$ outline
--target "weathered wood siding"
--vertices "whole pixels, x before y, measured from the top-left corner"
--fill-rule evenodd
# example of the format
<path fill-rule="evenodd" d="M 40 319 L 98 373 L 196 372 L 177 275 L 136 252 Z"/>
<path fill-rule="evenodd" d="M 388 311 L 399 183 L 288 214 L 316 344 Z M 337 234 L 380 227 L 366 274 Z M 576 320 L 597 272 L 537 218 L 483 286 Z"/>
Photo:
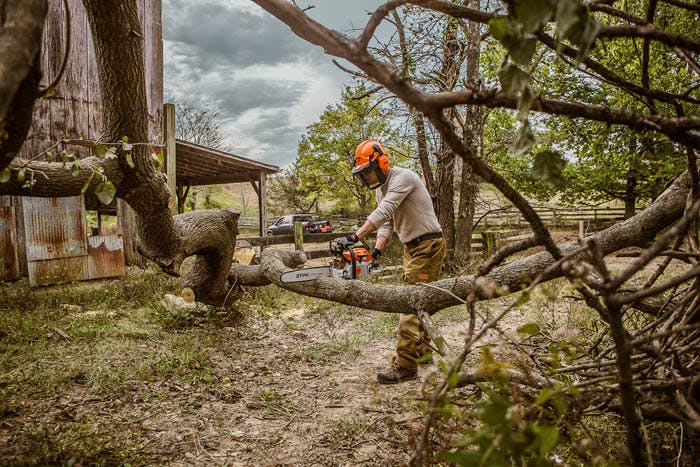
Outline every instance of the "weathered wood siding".
<path fill-rule="evenodd" d="M 16 245 L 16 230 L 14 216 L 14 208 L 10 206 L 0 206 L 0 281 L 15 279 L 19 278 L 19 266 Z"/>
<path fill-rule="evenodd" d="M 42 67 L 43 74 L 42 85 L 47 86 L 59 72 L 63 59 L 66 43 L 66 17 L 70 14 L 70 51 L 63 78 L 55 88 L 56 92 L 38 102 L 34 111 L 33 125 L 19 156 L 26 157 L 35 156 L 65 137 L 76 139 L 84 138 L 99 139 L 101 132 L 101 114 L 100 93 L 91 35 L 87 17 L 81 0 L 68 0 L 69 13 L 65 11 L 62 0 L 49 0 L 49 10 L 43 38 Z M 149 141 L 158 144 L 162 143 L 163 69 L 163 56 L 161 14 L 161 0 L 137 0 L 143 28 L 144 54 L 149 120 Z M 71 149 L 84 156 L 89 150 L 73 146 Z"/>
<path fill-rule="evenodd" d="M 63 77 L 48 96 L 37 102 L 34 112 L 32 127 L 25 143 L 20 152 L 20 157 L 35 157 L 63 139 L 100 139 L 102 122 L 99 84 L 92 39 L 86 13 L 81 0 L 68 0 L 68 12 L 64 6 L 63 0 L 49 0 L 49 7 L 43 39 L 42 52 L 42 86 L 48 86 L 58 74 L 63 61 L 68 37 L 66 30 L 67 19 L 70 18 L 70 49 Z M 161 0 L 137 0 L 142 29 L 149 124 L 149 142 L 158 145 L 162 145 L 163 83 L 163 47 L 162 43 Z M 128 215 L 129 208 L 125 206 L 121 210 L 121 223 L 125 253 L 129 264 L 139 264 L 141 259 L 135 249 L 135 228 L 132 215 Z M 15 215 L 21 217 L 16 229 L 18 254 L 21 272 L 27 274 L 28 267 L 23 245 L 24 226 L 21 221 L 22 204 L 19 198 L 11 203 L 15 208 Z M 68 149 L 82 157 L 89 156 L 89 148 L 72 145 Z M 61 148 L 54 151 L 57 156 Z"/>

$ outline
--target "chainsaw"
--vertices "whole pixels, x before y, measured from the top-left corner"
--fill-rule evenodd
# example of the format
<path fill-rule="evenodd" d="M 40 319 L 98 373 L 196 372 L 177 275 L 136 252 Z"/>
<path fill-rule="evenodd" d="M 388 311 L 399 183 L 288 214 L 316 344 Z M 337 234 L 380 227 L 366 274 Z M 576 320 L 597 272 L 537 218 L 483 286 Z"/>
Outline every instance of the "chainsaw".
<path fill-rule="evenodd" d="M 381 271 L 382 267 L 377 258 L 373 259 L 368 249 L 364 246 L 355 247 L 353 243 L 345 238 L 341 237 L 330 242 L 329 248 L 334 257 L 327 266 L 308 268 L 288 271 L 280 275 L 281 282 L 286 283 L 301 282 L 308 281 L 323 277 L 327 277 L 343 279 L 360 279 Z"/>

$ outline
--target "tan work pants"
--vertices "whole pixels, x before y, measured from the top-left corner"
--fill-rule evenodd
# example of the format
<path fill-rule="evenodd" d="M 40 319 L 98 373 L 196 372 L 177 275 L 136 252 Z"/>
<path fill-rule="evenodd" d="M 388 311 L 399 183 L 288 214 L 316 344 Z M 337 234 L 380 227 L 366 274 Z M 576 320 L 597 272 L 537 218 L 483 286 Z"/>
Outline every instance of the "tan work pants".
<path fill-rule="evenodd" d="M 441 272 L 445 250 L 445 242 L 443 238 L 424 241 L 413 247 L 405 247 L 403 258 L 404 275 L 403 280 L 404 284 L 412 284 L 420 282 L 429 282 L 438 278 Z M 401 314 L 398 333 L 397 352 L 396 363 L 401 367 L 412 370 L 417 368 L 419 357 L 428 350 L 430 339 L 416 315 L 410 314 Z"/>

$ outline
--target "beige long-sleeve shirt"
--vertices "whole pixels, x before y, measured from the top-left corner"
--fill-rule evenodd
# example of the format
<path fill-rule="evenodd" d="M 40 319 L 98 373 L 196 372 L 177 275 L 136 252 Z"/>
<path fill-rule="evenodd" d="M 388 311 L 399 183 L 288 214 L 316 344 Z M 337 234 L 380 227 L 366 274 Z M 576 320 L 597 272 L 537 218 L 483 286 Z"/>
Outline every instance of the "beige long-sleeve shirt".
<path fill-rule="evenodd" d="M 375 226 L 380 227 L 377 233 L 378 237 L 391 238 L 392 232 L 396 231 L 400 241 L 405 243 L 425 234 L 443 231 L 435 214 L 430 196 L 425 186 L 415 173 L 407 169 L 392 167 L 387 175 L 387 179 L 383 185 L 376 189 L 377 208 L 368 216 L 368 220 Z"/>

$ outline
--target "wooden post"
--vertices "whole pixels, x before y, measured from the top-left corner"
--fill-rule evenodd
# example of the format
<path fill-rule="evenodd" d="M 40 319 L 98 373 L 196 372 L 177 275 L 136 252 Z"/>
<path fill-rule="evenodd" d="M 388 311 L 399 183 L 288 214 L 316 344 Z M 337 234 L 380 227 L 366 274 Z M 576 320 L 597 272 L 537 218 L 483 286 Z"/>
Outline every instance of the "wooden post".
<path fill-rule="evenodd" d="M 189 189 L 189 185 L 186 190 L 183 186 L 178 184 L 176 190 L 177 188 L 177 213 L 180 214 L 184 213 L 185 203 Z"/>
<path fill-rule="evenodd" d="M 267 216 L 266 207 L 267 203 L 266 182 L 266 173 L 262 171 L 259 171 L 258 182 L 259 220 L 259 234 L 261 237 L 266 236 L 266 227 Z"/>
<path fill-rule="evenodd" d="M 584 222 L 586 221 L 580 220 L 579 221 L 579 240 L 583 240 L 585 237 Z"/>
<path fill-rule="evenodd" d="M 170 190 L 171 196 L 169 203 L 173 215 L 178 213 L 178 207 L 175 201 L 177 196 L 176 163 L 175 114 L 175 104 L 165 103 L 163 112 L 164 116 L 163 122 L 164 128 L 163 133 L 166 153 L 165 168 L 168 179 L 168 186 Z"/>
<path fill-rule="evenodd" d="M 117 199 L 117 207 L 118 229 L 122 237 L 125 262 L 128 265 L 143 267 L 145 264 L 145 259 L 137 250 L 136 215 L 132 208 L 126 202 L 121 199 Z"/>
<path fill-rule="evenodd" d="M 482 232 L 482 239 L 483 257 L 489 257 L 498 250 L 498 238 L 496 232 Z"/>
<path fill-rule="evenodd" d="M 303 251 L 303 227 L 301 221 L 294 221 L 294 235 L 295 251 Z"/>

